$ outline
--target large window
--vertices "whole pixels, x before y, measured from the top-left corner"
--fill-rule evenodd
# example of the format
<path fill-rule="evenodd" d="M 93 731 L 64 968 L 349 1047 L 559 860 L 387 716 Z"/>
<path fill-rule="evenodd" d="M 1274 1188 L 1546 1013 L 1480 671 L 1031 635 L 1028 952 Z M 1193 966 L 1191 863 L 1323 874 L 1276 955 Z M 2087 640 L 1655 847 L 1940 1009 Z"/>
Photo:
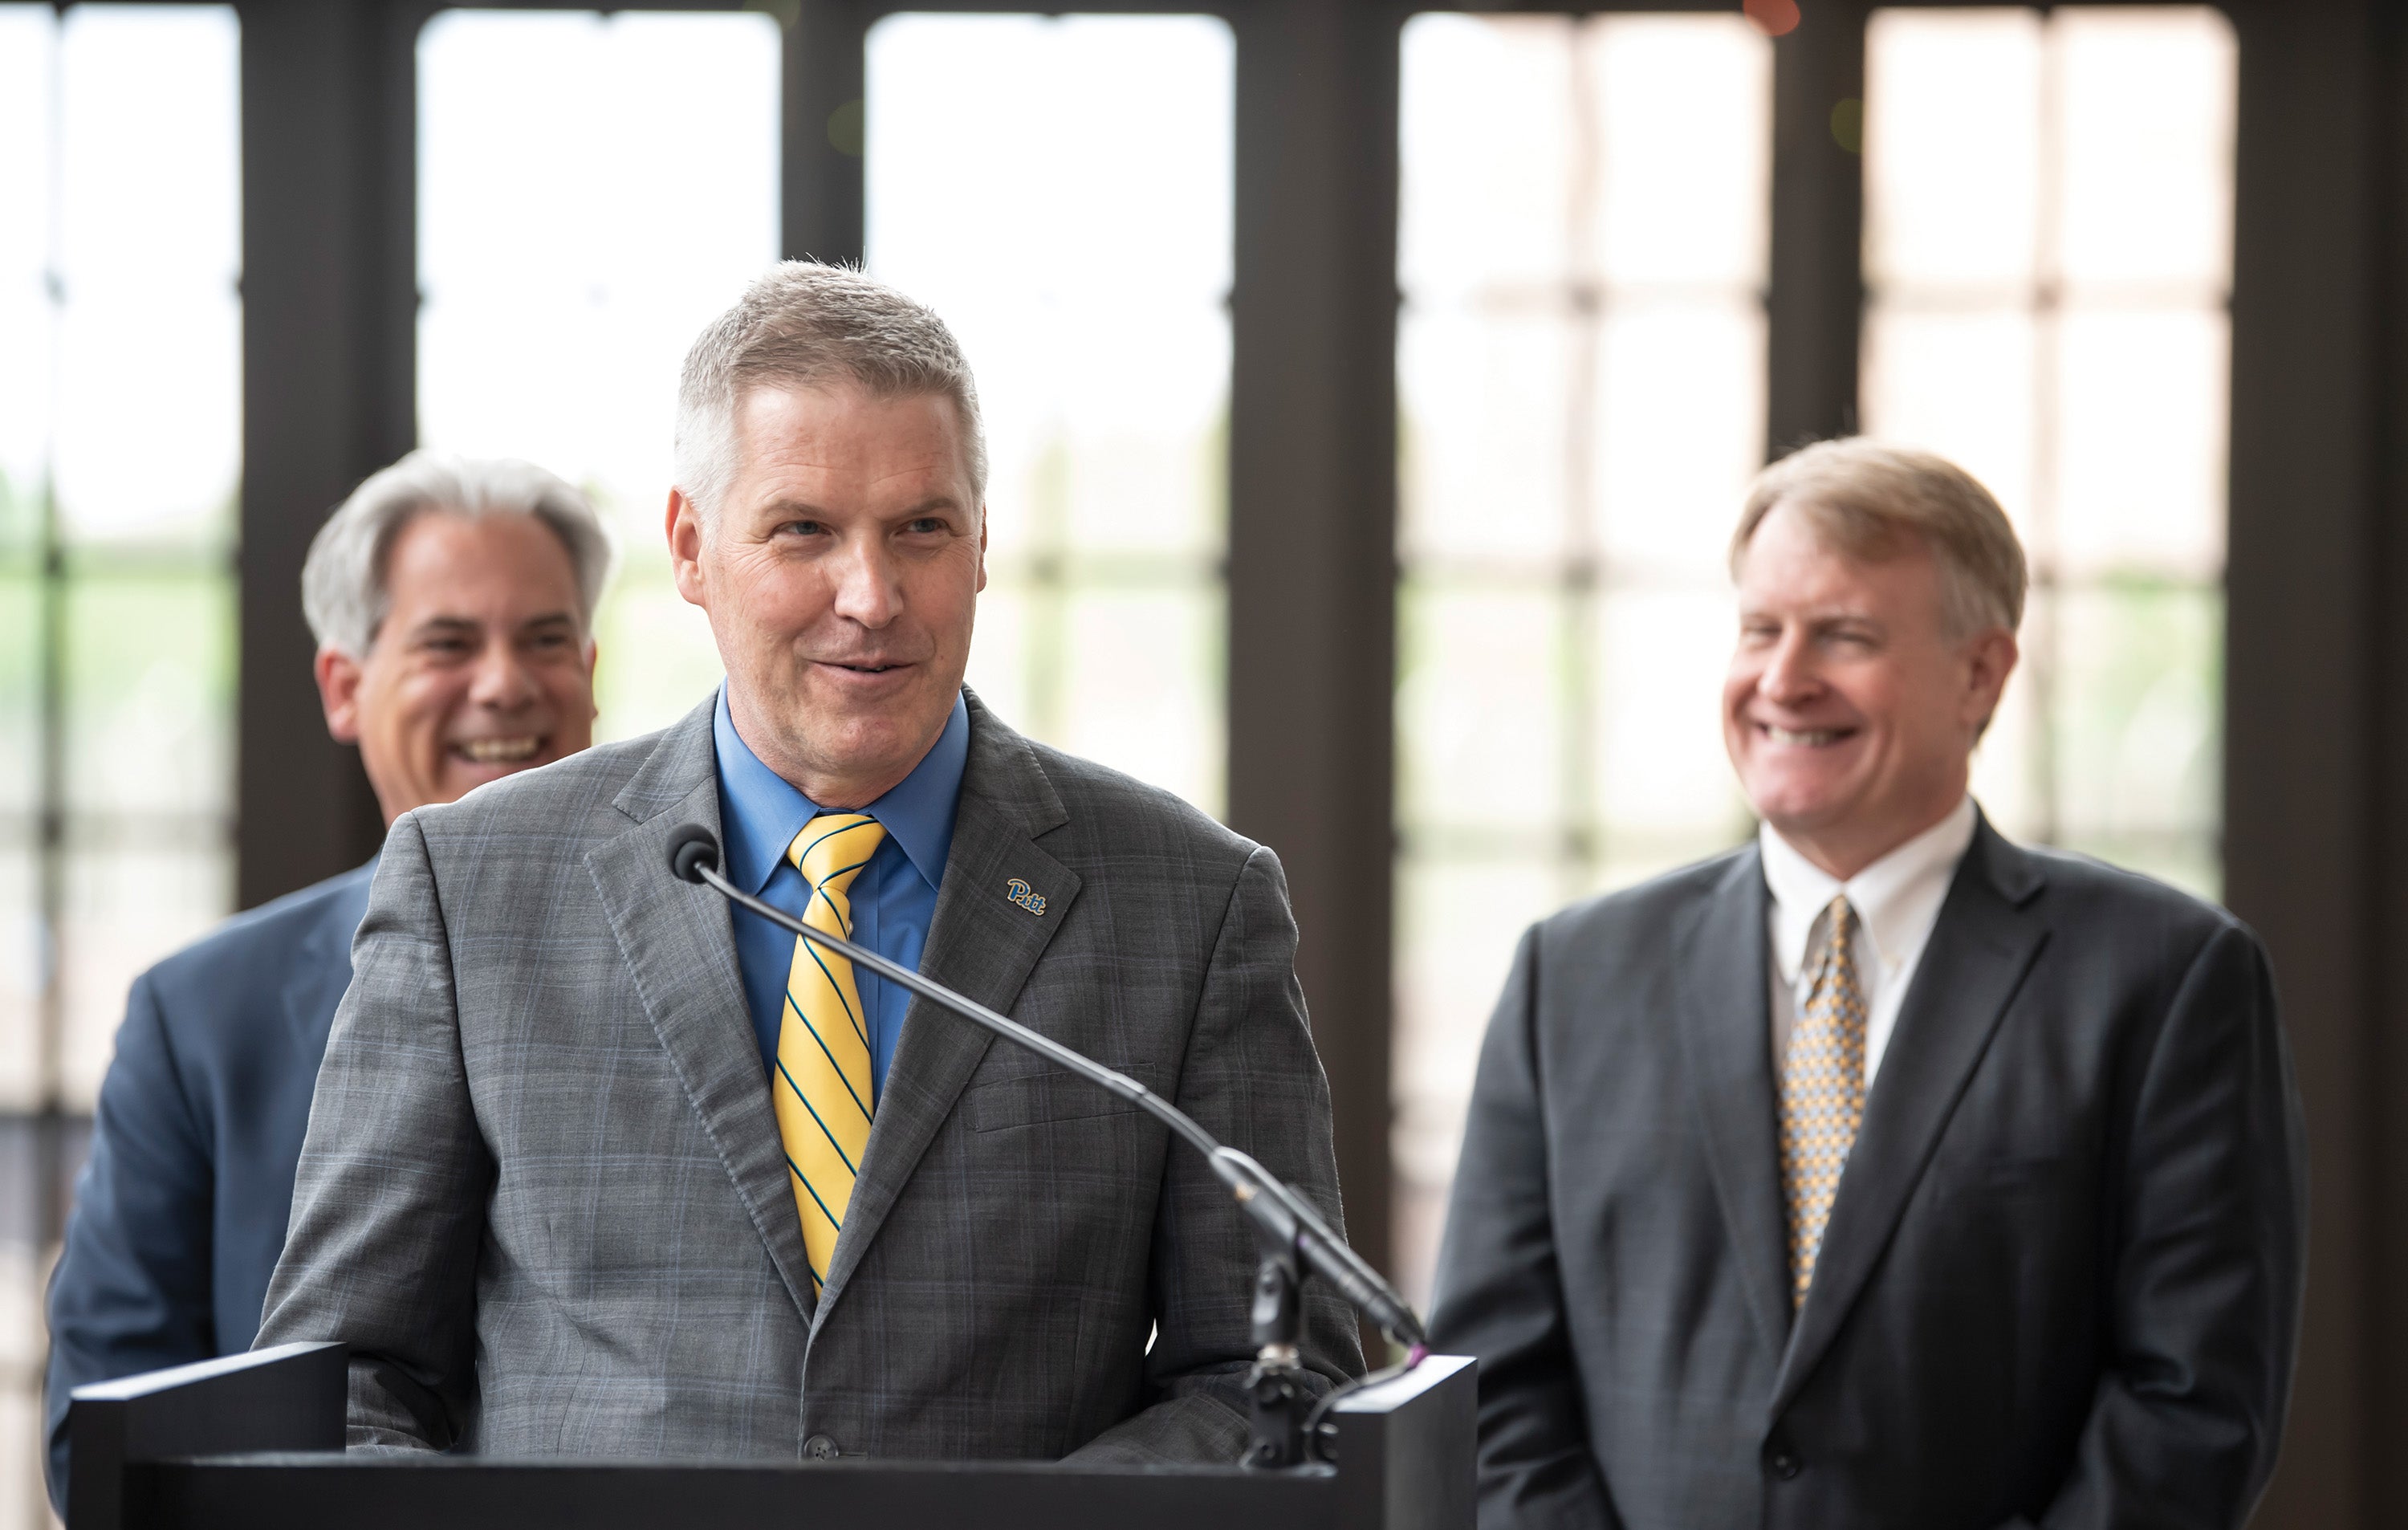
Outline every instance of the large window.
<path fill-rule="evenodd" d="M 2024 663 L 1977 764 L 1976 794 L 2011 836 L 2083 850 L 2215 896 L 2220 881 L 2221 664 L 2235 50 L 2229 21 L 2204 6 L 1881 11 L 1872 20 L 1868 52 L 1865 417 L 1869 431 L 1944 451 L 1985 480 L 2010 511 L 2032 558 L 2035 589 L 2022 632 Z"/>
<path fill-rule="evenodd" d="M 46 6 L 0 4 L 0 1112 L 89 1112 L 133 975 L 231 910 L 235 633 L 232 564 L 239 447 L 237 25 L 232 7 Z M 36 1177 L 70 1168 L 10 1128 L 0 1165 L 0 1529 L 46 1521 L 38 1465 L 39 1285 L 58 1189 Z"/>
<path fill-rule="evenodd" d="M 420 40 L 420 422 L 425 444 L 474 455 L 527 457 L 587 489 L 620 537 L 622 570 L 598 616 L 597 739 L 623 737 L 672 722 L 710 693 L 722 671 L 705 618 L 673 591 L 663 533 L 678 371 L 690 343 L 778 253 L 779 32 L 767 15 L 453 11 L 431 21 Z"/>
<path fill-rule="evenodd" d="M 1715 710 L 1731 633 L 1723 542 L 1764 446 L 1773 45 L 1737 14 L 1416 15 L 1402 44 L 1394 1126 L 1399 1275 L 1417 1297 L 1426 1282 L 1480 1037 L 1518 932 L 1555 908 L 1740 842 L 1751 824 L 1724 759 Z M 58 1208 L 59 1122 L 88 1112 L 132 975 L 230 908 L 239 375 L 237 29 L 233 7 L 0 4 L 0 1529 L 37 1523 L 38 1280 Z M 1863 424 L 1956 456 L 2000 493 L 2035 557 L 2024 666 L 1977 761 L 1976 791 L 2001 828 L 2216 891 L 2234 67 L 2231 27 L 2205 6 L 1884 9 L 1870 22 L 1861 141 L 1866 185 Z M 1213 17 L 912 14 L 870 30 L 864 101 L 824 122 L 837 149 L 865 154 L 867 265 L 951 321 L 979 374 L 991 447 L 991 570 L 969 679 L 1025 731 L 1223 809 L 1235 44 Z M 692 337 L 779 251 L 780 5 L 716 12 L 446 10 L 419 38 L 419 419 L 430 446 L 532 458 L 593 491 L 626 555 L 598 620 L 603 738 L 664 725 L 703 697 L 721 669 L 703 617 L 674 595 L 660 536 L 677 367 Z"/>
<path fill-rule="evenodd" d="M 956 330 L 978 378 L 991 450 L 989 574 L 968 680 L 1006 721 L 1037 737 L 1170 788 L 1214 813 L 1224 798 L 1226 468 L 1231 273 L 1233 44 L 1226 24 L 1207 17 L 901 16 L 880 22 L 868 37 L 867 117 L 868 270 L 935 307 Z"/>
<path fill-rule="evenodd" d="M 1761 457 L 1770 49 L 1737 18 L 1627 15 L 1586 21 L 1427 16 L 1407 26 L 1402 99 L 1402 468 L 1396 1097 L 1400 1265 L 1410 1284 L 1425 1281 L 1480 1037 L 1515 934 L 1549 908 L 1736 842 L 1749 828 L 1719 746 L 1715 704 L 1730 637 L 1721 551 L 1745 479 Z M 2009 508 L 2034 561 L 2023 666 L 1976 761 L 1975 792 L 2007 834 L 2093 852 L 2213 895 L 2216 889 L 2234 52 L 2229 24 L 2205 7 L 1883 10 L 1869 32 L 1864 428 L 1945 452 L 1985 479 Z"/>
<path fill-rule="evenodd" d="M 1749 827 L 1722 753 L 1716 707 L 1731 629 L 1721 550 L 1763 441 L 1771 46 L 1739 16 L 1482 19 L 1433 13 L 1410 22 L 1403 43 L 1399 383 L 1402 405 L 1395 1094 L 1398 1265 L 1410 1290 L 1425 1293 L 1480 1038 L 1520 929 L 1557 906 L 1727 847 Z"/>

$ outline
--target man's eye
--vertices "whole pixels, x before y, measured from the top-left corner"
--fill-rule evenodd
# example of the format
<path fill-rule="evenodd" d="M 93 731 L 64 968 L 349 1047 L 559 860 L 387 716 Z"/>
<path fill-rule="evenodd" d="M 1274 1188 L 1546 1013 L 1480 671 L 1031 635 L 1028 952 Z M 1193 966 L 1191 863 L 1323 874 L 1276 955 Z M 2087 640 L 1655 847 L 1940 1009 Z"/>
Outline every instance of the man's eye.
<path fill-rule="evenodd" d="M 814 520 L 797 520 L 784 524 L 779 528 L 781 533 L 806 536 L 819 535 L 826 531 L 824 524 Z"/>
<path fill-rule="evenodd" d="M 945 521 L 937 517 L 920 517 L 907 523 L 906 530 L 910 533 L 920 535 L 939 535 L 948 529 Z"/>

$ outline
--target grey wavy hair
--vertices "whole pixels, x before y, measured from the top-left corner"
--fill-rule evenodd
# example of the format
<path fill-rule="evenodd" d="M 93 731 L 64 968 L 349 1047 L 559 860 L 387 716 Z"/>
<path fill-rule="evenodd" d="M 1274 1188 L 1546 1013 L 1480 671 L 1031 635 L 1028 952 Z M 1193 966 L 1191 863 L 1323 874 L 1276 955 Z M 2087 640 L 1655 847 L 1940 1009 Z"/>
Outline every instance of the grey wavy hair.
<path fill-rule="evenodd" d="M 312 541 L 301 577 L 304 614 L 318 644 L 360 659 L 366 657 L 390 608 L 385 575 L 392 546 L 403 528 L 419 514 L 440 510 L 473 521 L 498 514 L 534 515 L 559 537 L 570 558 L 578 586 L 580 620 L 588 633 L 616 558 L 613 541 L 585 494 L 552 472 L 516 459 L 473 459 L 420 449 L 365 479 L 330 516 Z"/>
<path fill-rule="evenodd" d="M 953 400 L 962 423 L 968 473 L 974 497 L 982 505 L 988 466 L 978 395 L 970 368 L 951 329 L 931 307 L 850 267 L 788 260 L 766 272 L 695 341 L 681 369 L 674 439 L 676 484 L 706 517 L 715 512 L 736 474 L 735 412 L 739 399 L 757 386 L 806 388 L 849 379 L 881 398 L 939 393 Z"/>

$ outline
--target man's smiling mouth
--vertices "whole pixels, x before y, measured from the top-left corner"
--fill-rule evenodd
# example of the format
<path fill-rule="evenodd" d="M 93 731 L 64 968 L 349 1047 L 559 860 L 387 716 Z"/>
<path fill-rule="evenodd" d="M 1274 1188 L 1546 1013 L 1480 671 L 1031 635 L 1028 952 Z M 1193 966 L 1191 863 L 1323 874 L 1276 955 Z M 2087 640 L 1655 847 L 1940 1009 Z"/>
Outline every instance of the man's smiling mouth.
<path fill-rule="evenodd" d="M 535 757 L 542 748 L 543 740 L 540 736 L 516 736 L 456 740 L 451 747 L 453 751 L 472 763 L 481 765 L 510 764 L 523 763 Z"/>
<path fill-rule="evenodd" d="M 1785 729 L 1770 723 L 1761 723 L 1760 727 L 1770 741 L 1780 746 L 1818 748 L 1825 747 L 1854 736 L 1854 728 L 1832 728 L 1796 730 Z"/>

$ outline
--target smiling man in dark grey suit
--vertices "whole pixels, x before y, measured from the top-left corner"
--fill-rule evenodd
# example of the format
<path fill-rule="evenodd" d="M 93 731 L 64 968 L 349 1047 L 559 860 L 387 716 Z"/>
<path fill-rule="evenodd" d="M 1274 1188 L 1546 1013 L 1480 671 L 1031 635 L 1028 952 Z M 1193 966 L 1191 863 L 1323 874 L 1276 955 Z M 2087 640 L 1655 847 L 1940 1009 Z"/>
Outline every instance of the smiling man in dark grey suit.
<path fill-rule="evenodd" d="M 769 273 L 698 340 L 684 369 L 666 532 L 679 591 L 707 611 L 728 673 L 724 688 L 675 726 L 400 819 L 388 839 L 322 1072 L 288 1238 L 258 1342 L 342 1338 L 351 1346 L 351 1437 L 356 1446 L 624 1455 L 1018 1457 L 1235 1461 L 1243 1446 L 1253 1241 L 1225 1193 L 1151 1119 L 793 939 L 666 871 L 669 835 L 700 822 L 726 841 L 729 872 L 773 903 L 853 937 L 1144 1080 L 1339 1215 L 1327 1097 L 1291 965 L 1297 937 L 1277 860 L 1168 794 L 1021 738 L 961 689 L 985 551 L 984 452 L 969 369 L 937 315 L 852 271 L 792 263 Z M 1325 1380 L 1360 1368 L 1351 1317 L 1321 1294 L 1309 1301 L 1304 1362 Z"/>
<path fill-rule="evenodd" d="M 2220 909 L 2101 863 L 2018 848 L 1992 830 L 1968 794 L 1968 760 L 2014 665 L 2026 566 L 2006 518 L 1981 485 L 1942 460 L 1856 439 L 1810 447 L 1765 471 L 1732 545 L 1741 628 L 1723 708 L 1727 749 L 1763 826 L 1758 844 L 1548 919 L 1523 941 L 1483 1052 L 1440 1265 L 1432 1343 L 1480 1356 L 1483 1524 L 1716 1530 L 2241 1525 L 2271 1473 L 2287 1399 L 2303 1265 L 2304 1151 L 2267 961 L 2252 935 Z"/>

